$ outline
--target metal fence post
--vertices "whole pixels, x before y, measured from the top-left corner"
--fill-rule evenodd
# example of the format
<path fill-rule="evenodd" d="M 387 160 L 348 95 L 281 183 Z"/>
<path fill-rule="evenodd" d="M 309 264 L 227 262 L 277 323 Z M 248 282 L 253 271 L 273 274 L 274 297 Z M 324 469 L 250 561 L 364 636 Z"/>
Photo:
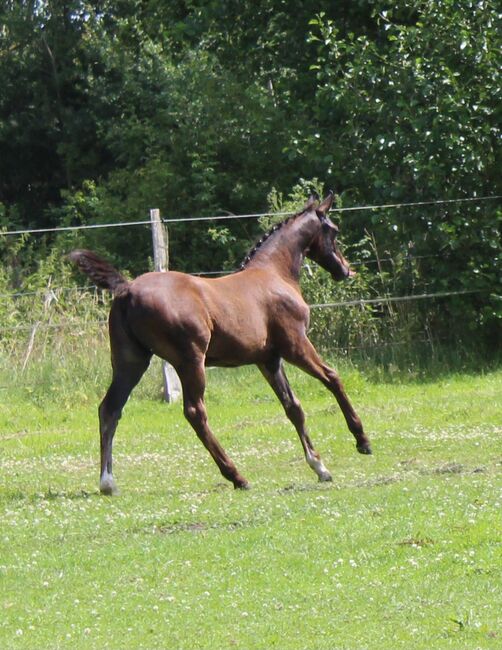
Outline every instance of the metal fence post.
<path fill-rule="evenodd" d="M 167 272 L 169 265 L 168 233 L 160 218 L 160 213 L 158 209 L 151 209 L 150 214 L 155 272 Z M 177 374 L 173 367 L 165 361 L 162 361 L 162 367 L 164 391 L 164 400 L 169 403 L 173 402 L 179 399 L 182 393 L 181 383 Z"/>

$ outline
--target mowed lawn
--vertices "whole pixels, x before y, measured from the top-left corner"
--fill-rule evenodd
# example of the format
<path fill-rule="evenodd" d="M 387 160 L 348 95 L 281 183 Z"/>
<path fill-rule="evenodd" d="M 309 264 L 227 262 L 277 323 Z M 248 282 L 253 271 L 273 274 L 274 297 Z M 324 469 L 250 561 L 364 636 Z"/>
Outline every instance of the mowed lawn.
<path fill-rule="evenodd" d="M 502 371 L 481 375 L 453 375 L 421 383 L 374 383 L 352 369 L 342 374 L 348 392 L 373 440 L 374 456 L 359 456 L 334 399 L 319 383 L 289 368 L 291 382 L 303 405 L 312 438 L 334 477 L 333 484 L 321 484 L 306 464 L 295 432 L 257 369 L 209 370 L 207 401 L 212 428 L 253 488 L 237 492 L 225 481 L 183 418 L 181 404 L 164 405 L 141 390 L 128 403 L 115 440 L 115 476 L 122 494 L 112 499 L 98 495 L 97 397 L 75 391 L 74 402 L 55 387 L 45 397 L 7 386 L 0 393 L 0 648 L 181 649 L 381 650 L 502 648 L 501 499 Z"/>

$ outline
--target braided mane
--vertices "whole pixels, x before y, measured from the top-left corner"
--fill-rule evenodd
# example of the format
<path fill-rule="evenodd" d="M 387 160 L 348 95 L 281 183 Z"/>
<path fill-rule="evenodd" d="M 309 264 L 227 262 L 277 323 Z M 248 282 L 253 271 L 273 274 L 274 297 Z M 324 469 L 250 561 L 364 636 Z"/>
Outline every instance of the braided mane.
<path fill-rule="evenodd" d="M 267 241 L 286 225 L 289 222 L 302 214 L 303 213 L 297 213 L 290 216 L 281 222 L 277 223 L 270 228 L 260 239 L 248 253 L 243 260 L 239 267 L 239 271 L 245 269 L 249 263 L 260 249 L 265 242 Z"/>

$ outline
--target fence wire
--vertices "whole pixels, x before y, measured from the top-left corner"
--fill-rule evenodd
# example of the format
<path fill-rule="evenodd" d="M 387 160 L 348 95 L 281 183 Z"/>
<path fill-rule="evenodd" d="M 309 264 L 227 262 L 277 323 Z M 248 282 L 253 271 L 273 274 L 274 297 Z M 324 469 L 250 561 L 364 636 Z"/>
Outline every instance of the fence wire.
<path fill-rule="evenodd" d="M 414 294 L 401 296 L 379 296 L 372 298 L 362 298 L 337 302 L 323 303 L 315 303 L 308 305 L 312 309 L 322 309 L 351 307 L 375 304 L 382 304 L 420 300 L 429 299 L 435 299 L 462 295 L 487 293 L 487 290 L 456 290 L 454 291 L 446 291 L 431 293 Z M 107 320 L 72 319 L 55 323 L 45 323 L 41 320 L 25 325 L 8 326 L 0 327 L 0 332 L 31 331 L 34 327 L 39 328 L 54 329 L 72 326 L 87 325 L 107 325 Z"/>
<path fill-rule="evenodd" d="M 84 293 L 91 290 L 98 290 L 98 286 L 90 284 L 85 286 L 67 287 L 60 287 L 56 286 L 44 287 L 29 291 L 16 291 L 9 293 L 0 294 L 0 300 L 6 300 L 22 298 L 28 296 L 34 296 L 47 293 L 47 292 Z M 382 257 L 384 258 L 351 261 L 350 266 L 354 267 L 385 263 L 390 263 L 395 264 L 397 260 L 391 257 Z M 198 271 L 187 271 L 187 275 L 202 276 L 221 276 L 233 274 L 240 269 L 228 269 L 226 270 Z M 433 258 L 439 258 L 443 256 L 437 254 L 408 256 L 405 261 L 413 262 L 411 261 Z"/>
<path fill-rule="evenodd" d="M 382 204 L 359 206 L 331 208 L 330 213 L 338 213 L 360 211 L 368 211 L 430 206 L 435 205 L 445 205 L 458 203 L 492 201 L 502 199 L 502 195 L 492 195 L 479 197 L 467 197 L 451 199 L 430 200 L 389 204 Z M 6 230 L 0 233 L 2 235 L 7 236 L 78 231 L 83 230 L 125 227 L 144 225 L 151 225 L 151 220 L 128 221 L 100 224 L 84 224 L 76 226 L 70 226 L 46 228 Z M 290 216 L 295 212 L 265 212 L 236 215 L 232 214 L 203 217 L 180 217 L 162 219 L 163 223 L 167 225 L 176 223 L 233 220 L 279 216 Z"/>
<path fill-rule="evenodd" d="M 357 298 L 341 301 L 311 304 L 310 308 L 314 310 L 357 307 L 382 304 L 439 299 L 469 294 L 482 294 L 488 291 L 474 290 L 453 290 L 438 292 L 396 296 L 382 295 L 369 298 Z M 388 204 L 357 206 L 342 208 L 334 208 L 330 211 L 336 213 L 407 208 L 500 200 L 502 196 L 495 196 L 470 197 Z M 94 320 L 73 318 L 56 322 L 44 322 L 43 316 L 32 323 L 0 327 L 0 333 L 31 332 L 32 337 L 39 330 L 54 330 L 72 327 L 77 328 L 106 325 L 106 320 Z M 101 224 L 85 224 L 78 226 L 32 229 L 8 230 L 0 233 L 6 236 L 53 233 L 108 228 L 117 228 L 135 226 L 151 226 L 151 220 L 140 220 Z M 237 215 L 230 214 L 205 217 L 183 217 L 162 219 L 165 225 L 187 222 L 199 222 L 232 220 L 279 216 L 290 216 L 292 212 L 263 212 Z M 85 292 L 97 289 L 91 285 L 76 287 L 48 287 L 30 291 L 17 291 L 10 293 L 0 294 L 0 299 L 19 299 L 24 297 L 41 295 L 45 300 L 49 294 L 57 300 L 56 292 Z M 354 267 L 365 265 L 388 263 L 396 263 L 397 259 L 390 257 L 375 259 L 357 260 L 352 263 Z M 235 270 L 192 271 L 190 275 L 209 276 L 218 276 L 235 272 Z M 427 258 L 440 257 L 440 255 L 411 255 L 402 261 L 413 261 Z M 379 343 L 377 347 L 398 345 L 399 342 L 392 341 L 388 343 Z M 335 348 L 339 350 L 357 349 L 356 345 L 345 348 Z"/>

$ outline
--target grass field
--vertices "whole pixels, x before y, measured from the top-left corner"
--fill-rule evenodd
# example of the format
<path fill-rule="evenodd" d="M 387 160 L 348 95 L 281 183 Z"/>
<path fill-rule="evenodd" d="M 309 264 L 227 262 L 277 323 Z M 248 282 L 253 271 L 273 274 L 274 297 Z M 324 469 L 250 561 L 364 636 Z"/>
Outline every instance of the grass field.
<path fill-rule="evenodd" d="M 312 437 L 334 477 L 333 484 L 320 484 L 305 462 L 295 433 L 259 372 L 250 368 L 232 371 L 210 370 L 207 400 L 211 426 L 253 488 L 246 492 L 235 491 L 223 478 L 182 417 L 180 404 L 166 406 L 140 390 L 128 403 L 115 440 L 115 475 L 122 495 L 112 499 L 98 495 L 97 396 L 105 385 L 83 394 L 78 387 L 63 394 L 56 385 L 42 393 L 4 382 L 0 397 L 0 649 L 38 649 L 260 649 L 303 650 L 485 649 L 502 647 L 500 456 L 502 424 L 502 371 L 476 375 L 449 375 L 427 382 L 373 384 L 355 369 L 342 373 L 349 394 L 373 440 L 374 456 L 360 456 L 331 395 L 313 380 L 290 368 L 290 380 L 303 404 Z"/>

